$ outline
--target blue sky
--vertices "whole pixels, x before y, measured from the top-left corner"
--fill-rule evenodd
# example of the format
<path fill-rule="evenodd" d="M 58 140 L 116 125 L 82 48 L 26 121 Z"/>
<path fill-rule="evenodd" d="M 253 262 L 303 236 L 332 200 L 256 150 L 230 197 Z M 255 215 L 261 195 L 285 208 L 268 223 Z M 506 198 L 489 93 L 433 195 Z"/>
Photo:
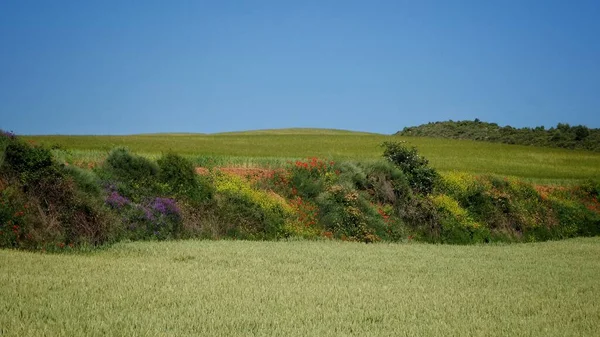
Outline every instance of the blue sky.
<path fill-rule="evenodd" d="M 439 120 L 477 119 L 516 126 L 552 126 L 562 122 L 600 128 L 600 1 L 479 1 L 259 1 L 50 1 L 4 0 L 0 2 L 0 128 L 22 134 L 124 134 L 154 132 L 211 132 L 290 127 L 320 127 L 391 133 L 408 126 Z"/>

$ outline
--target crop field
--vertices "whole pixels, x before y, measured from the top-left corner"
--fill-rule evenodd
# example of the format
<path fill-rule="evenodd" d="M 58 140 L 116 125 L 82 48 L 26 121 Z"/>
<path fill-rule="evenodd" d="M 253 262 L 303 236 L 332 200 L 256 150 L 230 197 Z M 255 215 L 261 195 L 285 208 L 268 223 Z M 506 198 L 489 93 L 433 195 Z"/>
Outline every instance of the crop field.
<path fill-rule="evenodd" d="M 581 238 L 557 242 L 510 245 L 462 246 L 416 244 L 366 244 L 331 241 L 249 242 L 245 241 L 184 241 L 123 243 L 89 253 L 43 254 L 0 249 L 0 336 L 7 336 L 319 336 L 600 336 L 600 261 L 600 238 Z"/>
<path fill-rule="evenodd" d="M 337 160 L 375 160 L 382 155 L 381 143 L 385 141 L 405 141 L 409 145 L 417 147 L 420 153 L 429 159 L 433 167 L 443 172 L 460 171 L 478 174 L 493 174 L 516 177 L 539 183 L 570 183 L 588 179 L 600 179 L 600 154 L 586 151 L 573 151 L 561 149 L 486 143 L 476 141 L 393 136 L 336 130 L 298 129 L 285 129 L 215 134 L 164 134 L 121 136 L 28 136 L 23 138 L 34 142 L 59 147 L 64 150 L 56 150 L 58 156 L 73 162 L 98 162 L 103 160 L 111 148 L 124 145 L 131 150 L 154 158 L 167 151 L 173 151 L 187 156 L 200 166 L 280 166 L 293 159 L 315 157 Z"/>

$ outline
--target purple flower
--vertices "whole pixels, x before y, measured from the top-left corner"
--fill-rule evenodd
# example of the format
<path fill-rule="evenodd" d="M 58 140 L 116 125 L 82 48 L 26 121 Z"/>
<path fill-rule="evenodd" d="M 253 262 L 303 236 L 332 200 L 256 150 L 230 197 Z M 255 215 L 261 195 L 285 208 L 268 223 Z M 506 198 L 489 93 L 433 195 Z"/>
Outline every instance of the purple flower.
<path fill-rule="evenodd" d="M 150 205 L 152 209 L 164 215 L 171 215 L 180 216 L 180 210 L 173 199 L 157 197 Z"/>
<path fill-rule="evenodd" d="M 114 191 L 109 194 L 109 195 L 106 200 L 107 204 L 114 208 L 121 208 L 129 204 L 130 200 L 122 196 L 115 191 Z"/>
<path fill-rule="evenodd" d="M 144 213 L 144 215 L 145 219 L 149 221 L 153 221 L 154 220 L 154 216 L 151 210 L 146 207 L 142 206 L 139 206 Z"/>
<path fill-rule="evenodd" d="M 16 137 L 15 133 L 11 132 L 13 131 L 8 131 L 0 130 L 0 136 L 5 137 L 11 139 L 15 139 Z"/>

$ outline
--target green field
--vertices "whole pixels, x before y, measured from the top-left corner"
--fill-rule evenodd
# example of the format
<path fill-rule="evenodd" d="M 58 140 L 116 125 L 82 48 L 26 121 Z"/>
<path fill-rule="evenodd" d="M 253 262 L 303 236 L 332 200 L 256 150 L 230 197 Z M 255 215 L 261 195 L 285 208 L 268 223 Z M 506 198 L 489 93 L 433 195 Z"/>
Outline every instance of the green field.
<path fill-rule="evenodd" d="M 600 238 L 589 238 L 553 242 L 511 245 L 461 246 L 415 244 L 365 244 L 329 241 L 254 242 L 234 241 L 198 241 L 121 243 L 89 254 L 42 254 L 0 249 L 0 336 L 324 336 L 600 336 Z"/>
<path fill-rule="evenodd" d="M 278 166 L 295 158 L 318 157 L 337 160 L 374 160 L 381 157 L 382 151 L 380 144 L 385 141 L 404 141 L 417 147 L 422 154 L 428 158 L 433 166 L 443 172 L 455 170 L 479 174 L 493 174 L 513 176 L 541 183 L 568 183 L 590 178 L 600 180 L 600 154 L 591 152 L 479 142 L 475 141 L 393 136 L 336 130 L 298 129 L 283 129 L 206 135 L 202 134 L 164 134 L 121 136 L 27 136 L 26 139 L 48 145 L 57 145 L 70 151 L 57 151 L 59 155 L 73 161 L 99 161 L 106 156 L 108 151 L 117 146 L 125 146 L 136 152 L 152 156 L 171 150 L 188 156 L 199 165 Z"/>

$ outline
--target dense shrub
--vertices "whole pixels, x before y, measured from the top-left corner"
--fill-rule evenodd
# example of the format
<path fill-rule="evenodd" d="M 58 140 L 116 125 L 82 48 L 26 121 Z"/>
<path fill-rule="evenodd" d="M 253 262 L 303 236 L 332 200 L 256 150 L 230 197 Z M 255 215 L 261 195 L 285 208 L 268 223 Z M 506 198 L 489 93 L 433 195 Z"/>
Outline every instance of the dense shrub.
<path fill-rule="evenodd" d="M 596 201 L 600 200 L 600 181 L 596 180 L 587 180 L 580 186 L 581 190 L 591 198 L 596 200 Z"/>
<path fill-rule="evenodd" d="M 17 139 L 7 142 L 4 152 L 3 168 L 9 173 L 19 178 L 21 184 L 27 188 L 35 185 L 41 181 L 46 179 L 58 179 L 60 176 L 57 165 L 54 165 L 51 152 L 47 149 L 42 147 L 33 147 L 26 143 Z"/>
<path fill-rule="evenodd" d="M 405 174 L 397 167 L 390 162 L 386 161 L 378 161 L 361 165 L 364 171 L 365 179 L 364 187 L 371 195 L 375 202 L 383 204 L 394 204 L 398 201 L 408 198 L 412 195 L 409 182 Z"/>
<path fill-rule="evenodd" d="M 406 192 L 411 193 L 404 175 L 399 169 L 385 162 L 362 165 L 350 163 L 337 164 L 314 158 L 310 158 L 305 161 L 301 160 L 291 163 L 288 170 L 274 174 L 272 186 L 281 194 L 293 200 L 305 200 L 302 205 L 310 205 L 311 224 L 316 224 L 324 236 L 342 238 L 348 240 L 371 242 L 383 239 L 399 240 L 405 232 L 402 223 L 393 213 L 393 207 L 386 208 L 387 212 L 383 210 L 383 205 L 386 201 L 398 199 L 397 195 L 402 195 Z"/>
<path fill-rule="evenodd" d="M 397 166 L 406 174 L 410 184 L 416 191 L 424 194 L 428 194 L 432 192 L 438 179 L 438 175 L 435 169 L 430 167 L 427 159 L 419 155 L 415 147 L 409 148 L 405 147 L 402 143 L 392 142 L 383 142 L 384 152 L 383 157 Z"/>
<path fill-rule="evenodd" d="M 184 197 L 195 202 L 200 202 L 212 198 L 212 189 L 206 179 L 197 175 L 193 164 L 185 158 L 175 153 L 166 153 L 157 162 L 159 169 L 159 180 L 166 188 L 167 193 L 175 196 Z"/>
<path fill-rule="evenodd" d="M 314 157 L 304 161 L 299 160 L 290 165 L 288 169 L 289 172 L 288 179 L 289 184 L 292 188 L 291 192 L 292 196 L 299 196 L 310 199 L 317 197 L 321 192 L 325 190 L 328 183 L 333 179 L 335 174 L 333 169 L 334 163 L 332 162 L 328 162 Z"/>
<path fill-rule="evenodd" d="M 439 240 L 445 243 L 462 244 L 490 242 L 490 233 L 487 227 L 473 220 L 473 219 L 466 209 L 461 206 L 458 201 L 447 195 L 439 194 L 431 197 L 433 204 L 436 208 L 440 225 Z"/>
<path fill-rule="evenodd" d="M 378 213 L 375 207 L 365 200 L 364 196 L 354 189 L 340 185 L 332 185 L 315 200 L 320 209 L 321 216 L 320 221 L 325 230 L 332 232 L 337 237 L 351 240 L 368 242 L 379 241 L 386 233 L 383 219 Z"/>
<path fill-rule="evenodd" d="M 84 244 L 98 245 L 114 239 L 113 217 L 104 206 L 100 196 L 94 193 L 97 189 L 89 186 L 90 180 L 86 181 L 81 172 L 67 168 L 54 161 L 49 150 L 41 147 L 32 146 L 15 137 L 2 136 L 4 140 L 4 160 L 0 169 L 2 184 L 0 192 L 2 197 L 0 214 L 3 226 L 13 226 L 11 230 L 3 227 L 0 241 L 3 246 L 34 249 L 39 248 L 46 249 L 61 248 L 69 245 Z"/>
<path fill-rule="evenodd" d="M 149 239 L 162 240 L 181 237 L 183 232 L 183 224 L 182 213 L 177 203 L 174 199 L 158 197 L 148 198 L 143 202 L 137 203 L 132 201 L 115 190 L 110 190 L 106 197 L 105 202 L 115 213 L 120 214 L 121 229 L 119 233 L 121 237 L 133 240 L 144 240 Z"/>
<path fill-rule="evenodd" d="M 159 168 L 156 163 L 144 157 L 130 153 L 126 148 L 117 148 L 112 150 L 104 163 L 103 167 L 98 171 L 103 181 L 107 184 L 111 184 L 115 185 L 119 193 L 137 202 L 141 202 L 145 199 L 152 196 L 163 193 L 164 186 L 160 185 L 158 177 L 159 173 Z"/>
<path fill-rule="evenodd" d="M 567 238 L 577 236 L 597 235 L 600 230 L 600 224 L 598 220 L 600 213 L 595 207 L 599 204 L 593 198 L 586 201 L 586 195 L 590 196 L 585 188 L 571 187 L 541 187 L 537 189 L 531 184 L 511 178 L 501 178 L 493 176 L 474 176 L 464 173 L 453 172 L 444 175 L 440 187 L 440 191 L 455 199 L 468 213 L 471 218 L 490 231 L 490 240 L 513 241 L 537 241 Z"/>
<path fill-rule="evenodd" d="M 229 227 L 229 236 L 248 239 L 272 239 L 284 237 L 291 235 L 286 224 L 292 216 L 292 209 L 282 197 L 275 194 L 254 189 L 249 182 L 239 177 L 218 172 L 213 177 L 220 208 L 220 218 L 226 223 L 235 225 Z"/>
<path fill-rule="evenodd" d="M 140 240 L 159 240 L 196 237 L 213 238 L 276 239 L 294 236 L 309 238 L 319 236 L 364 242 L 416 240 L 439 243 L 465 244 L 498 241 L 538 241 L 600 234 L 599 182 L 592 181 L 573 187 L 536 186 L 516 179 L 451 172 L 438 175 L 416 151 L 397 143 L 385 143 L 385 160 L 359 163 L 336 163 L 316 158 L 291 162 L 288 167 L 249 178 L 215 171 L 199 177 L 190 161 L 176 154 L 167 153 L 156 162 L 121 149 L 114 149 L 102 165 L 87 169 L 57 163 L 49 150 L 22 142 L 11 133 L 0 133 L 0 247 L 36 249 L 56 249 L 83 244 L 97 245 L 121 239 Z"/>

